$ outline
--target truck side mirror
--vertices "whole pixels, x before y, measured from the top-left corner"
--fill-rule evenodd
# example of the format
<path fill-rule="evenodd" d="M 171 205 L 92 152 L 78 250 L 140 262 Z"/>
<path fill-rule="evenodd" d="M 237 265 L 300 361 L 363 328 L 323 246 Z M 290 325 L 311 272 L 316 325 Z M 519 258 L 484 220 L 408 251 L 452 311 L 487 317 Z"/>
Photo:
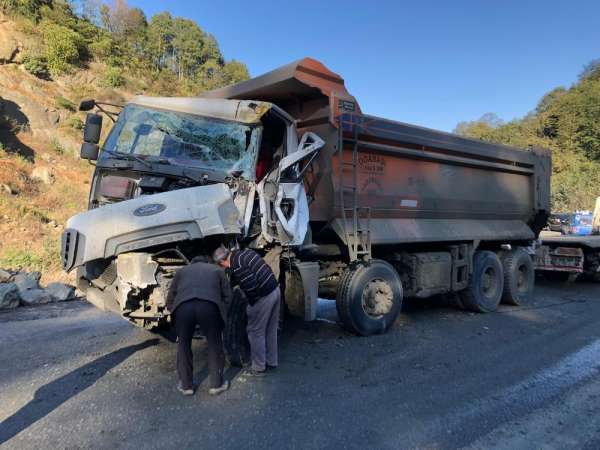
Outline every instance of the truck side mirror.
<path fill-rule="evenodd" d="M 86 99 L 81 101 L 79 107 L 79 111 L 88 111 L 92 110 L 95 106 L 96 105 L 95 100 L 91 99 Z"/>
<path fill-rule="evenodd" d="M 99 148 L 98 144 L 101 136 L 102 122 L 102 116 L 95 113 L 87 113 L 84 129 L 83 143 L 80 152 L 80 158 L 94 161 L 98 159 Z"/>
<path fill-rule="evenodd" d="M 86 142 L 83 142 L 80 151 L 80 155 L 81 159 L 86 159 L 92 161 L 96 161 L 98 158 L 99 150 L 99 146 L 100 145 Z"/>
<path fill-rule="evenodd" d="M 102 116 L 98 114 L 94 113 L 87 113 L 84 129 L 84 141 L 91 143 L 98 144 L 100 140 L 102 125 Z"/>

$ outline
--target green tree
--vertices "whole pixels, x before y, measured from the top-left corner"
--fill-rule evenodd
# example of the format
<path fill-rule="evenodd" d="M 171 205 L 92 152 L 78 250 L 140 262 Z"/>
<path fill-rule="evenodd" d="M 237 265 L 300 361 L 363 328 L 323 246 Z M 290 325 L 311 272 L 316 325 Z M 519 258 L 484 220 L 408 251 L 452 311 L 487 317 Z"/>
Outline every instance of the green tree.
<path fill-rule="evenodd" d="M 121 69 L 114 67 L 109 67 L 106 71 L 103 78 L 103 85 L 110 87 L 122 87 L 125 83 L 125 78 L 123 77 Z"/>
<path fill-rule="evenodd" d="M 25 69 L 30 73 L 39 78 L 44 79 L 48 79 L 50 75 L 46 58 L 42 56 L 36 55 L 26 54 L 23 59 L 23 65 Z"/>
<path fill-rule="evenodd" d="M 173 25 L 174 37 L 172 42 L 174 59 L 177 76 L 180 81 L 194 77 L 199 66 L 205 62 L 205 58 L 204 47 L 206 36 L 196 23 L 189 19 L 175 18 Z"/>
<path fill-rule="evenodd" d="M 248 69 L 246 65 L 236 60 L 232 60 L 224 64 L 223 71 L 223 84 L 228 85 L 237 83 L 241 81 L 244 81 L 250 78 Z"/>
<path fill-rule="evenodd" d="M 600 58 L 597 58 L 585 65 L 582 71 L 579 76 L 579 80 L 589 80 L 591 79 L 596 80 L 600 80 Z"/>
<path fill-rule="evenodd" d="M 61 74 L 70 71 L 80 60 L 80 51 L 84 44 L 82 37 L 74 31 L 66 27 L 51 22 L 47 22 L 42 25 L 42 31 L 44 43 L 46 47 L 46 57 L 49 69 L 52 74 Z"/>
<path fill-rule="evenodd" d="M 0 10 L 7 14 L 14 14 L 23 16 L 33 20 L 38 21 L 41 17 L 41 10 L 42 6 L 52 6 L 52 0 L 0 0 Z"/>
<path fill-rule="evenodd" d="M 159 71 L 168 66 L 170 60 L 173 56 L 173 47 L 172 43 L 175 36 L 172 17 L 167 11 L 153 16 L 148 26 L 147 37 L 148 35 L 148 47 L 149 55 L 152 61 L 155 71 Z"/>

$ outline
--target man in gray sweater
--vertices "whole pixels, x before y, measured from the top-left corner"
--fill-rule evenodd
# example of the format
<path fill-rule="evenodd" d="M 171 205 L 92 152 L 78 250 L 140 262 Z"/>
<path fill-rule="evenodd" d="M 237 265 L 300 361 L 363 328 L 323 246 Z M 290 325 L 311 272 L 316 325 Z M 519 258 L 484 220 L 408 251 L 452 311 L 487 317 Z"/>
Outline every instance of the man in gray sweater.
<path fill-rule="evenodd" d="M 228 251 L 225 247 L 220 247 L 213 253 L 213 258 L 221 267 L 230 269 L 233 280 L 237 282 L 248 299 L 247 314 L 248 320 L 247 331 L 251 349 L 252 366 L 243 373 L 247 376 L 258 377 L 264 376 L 267 368 L 274 369 L 278 364 L 278 348 L 277 335 L 279 320 L 281 296 L 279 285 L 272 270 L 257 253 L 250 249 Z"/>
<path fill-rule="evenodd" d="M 193 259 L 191 264 L 177 271 L 171 284 L 166 301 L 166 305 L 172 316 L 178 338 L 177 363 L 177 370 L 179 381 L 177 387 L 180 392 L 185 395 L 193 395 L 194 391 L 193 382 L 193 356 L 191 348 L 191 344 L 195 329 L 198 324 L 206 336 L 208 345 L 209 394 L 214 395 L 220 394 L 229 388 L 229 382 L 223 380 L 223 373 L 225 360 L 223 351 L 222 332 L 232 297 L 229 281 L 222 269 L 212 264 L 207 263 L 205 258 L 199 257 Z"/>

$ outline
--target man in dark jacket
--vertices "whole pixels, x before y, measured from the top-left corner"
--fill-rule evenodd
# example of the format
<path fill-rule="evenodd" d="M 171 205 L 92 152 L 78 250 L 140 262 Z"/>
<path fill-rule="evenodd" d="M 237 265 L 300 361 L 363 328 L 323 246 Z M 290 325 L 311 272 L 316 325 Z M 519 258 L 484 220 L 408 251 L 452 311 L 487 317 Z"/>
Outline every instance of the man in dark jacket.
<path fill-rule="evenodd" d="M 276 368 L 278 364 L 278 353 L 277 334 L 279 318 L 281 294 L 278 283 L 271 269 L 257 253 L 249 249 L 230 251 L 224 247 L 220 247 L 213 253 L 213 259 L 224 268 L 230 268 L 232 277 L 238 283 L 248 300 L 247 314 L 248 318 L 247 331 L 251 349 L 252 367 L 244 373 L 249 376 L 264 376 L 266 368 Z"/>
<path fill-rule="evenodd" d="M 209 394 L 216 395 L 228 389 L 229 382 L 223 380 L 224 358 L 222 338 L 222 332 L 228 309 L 232 296 L 229 282 L 223 270 L 212 264 L 207 263 L 205 258 L 199 257 L 192 260 L 191 264 L 177 271 L 172 282 L 167 296 L 166 305 L 172 316 L 178 338 L 177 361 L 177 369 L 179 381 L 177 387 L 180 392 L 185 395 L 193 395 L 194 391 L 193 382 L 193 356 L 191 348 L 191 343 L 196 325 L 200 326 L 206 336 L 208 344 Z"/>

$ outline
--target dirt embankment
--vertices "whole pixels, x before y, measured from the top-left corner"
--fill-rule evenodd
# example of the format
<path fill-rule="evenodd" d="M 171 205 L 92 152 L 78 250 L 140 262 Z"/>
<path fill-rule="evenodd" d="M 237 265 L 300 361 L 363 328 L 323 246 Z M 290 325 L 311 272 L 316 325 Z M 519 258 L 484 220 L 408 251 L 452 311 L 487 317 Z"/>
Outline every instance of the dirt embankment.
<path fill-rule="evenodd" d="M 77 112 L 76 104 L 83 98 L 123 101 L 131 95 L 127 91 L 101 87 L 98 74 L 104 69 L 99 63 L 93 63 L 70 74 L 46 80 L 38 78 L 27 72 L 22 64 L 24 55 L 39 45 L 39 37 L 21 32 L 18 24 L 0 15 L 0 237 L 0 268 L 35 270 L 42 271 L 42 282 L 69 281 L 68 277 L 60 270 L 59 241 L 64 224 L 69 217 L 86 208 L 92 166 L 77 159 L 85 114 Z"/>

